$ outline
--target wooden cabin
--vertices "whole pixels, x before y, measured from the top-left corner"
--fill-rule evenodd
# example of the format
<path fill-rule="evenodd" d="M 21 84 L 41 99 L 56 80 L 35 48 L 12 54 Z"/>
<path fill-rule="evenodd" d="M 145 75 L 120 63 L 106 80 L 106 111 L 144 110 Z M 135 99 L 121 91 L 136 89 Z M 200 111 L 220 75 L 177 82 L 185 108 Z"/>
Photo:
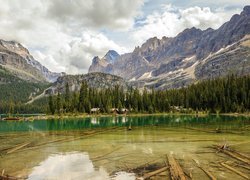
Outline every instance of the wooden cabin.
<path fill-rule="evenodd" d="M 91 108 L 90 112 L 93 113 L 99 113 L 100 112 L 100 108 Z"/>
<path fill-rule="evenodd" d="M 120 111 L 121 114 L 125 114 L 130 111 L 126 108 L 121 108 Z"/>
<path fill-rule="evenodd" d="M 112 108 L 111 107 L 110 112 L 115 114 L 119 113 L 119 109 L 117 108 Z"/>

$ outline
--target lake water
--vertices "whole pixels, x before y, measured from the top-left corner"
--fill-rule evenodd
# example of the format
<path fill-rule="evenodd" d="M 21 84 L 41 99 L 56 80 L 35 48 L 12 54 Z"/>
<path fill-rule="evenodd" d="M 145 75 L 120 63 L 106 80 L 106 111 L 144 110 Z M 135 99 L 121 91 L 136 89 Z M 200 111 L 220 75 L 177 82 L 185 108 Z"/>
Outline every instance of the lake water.
<path fill-rule="evenodd" d="M 167 155 L 173 155 L 183 169 L 187 176 L 191 176 L 194 179 L 210 179 L 198 166 L 195 161 L 200 165 L 211 172 L 217 179 L 242 179 L 244 178 L 220 165 L 222 162 L 232 166 L 240 165 L 249 167 L 241 162 L 211 148 L 214 145 L 226 145 L 250 157 L 250 117 L 221 116 L 206 116 L 202 117 L 190 116 L 177 116 L 163 115 L 161 116 L 121 117 L 92 117 L 77 119 L 77 118 L 53 120 L 15 121 L 0 121 L 0 172 L 13 176 L 31 179 L 122 179 L 133 179 L 146 173 L 151 170 L 149 169 L 140 167 L 152 167 L 151 171 L 166 165 L 167 159 Z M 168 170 L 152 178 L 153 179 L 170 179 Z M 237 166 L 238 170 L 250 177 L 249 169 Z"/>

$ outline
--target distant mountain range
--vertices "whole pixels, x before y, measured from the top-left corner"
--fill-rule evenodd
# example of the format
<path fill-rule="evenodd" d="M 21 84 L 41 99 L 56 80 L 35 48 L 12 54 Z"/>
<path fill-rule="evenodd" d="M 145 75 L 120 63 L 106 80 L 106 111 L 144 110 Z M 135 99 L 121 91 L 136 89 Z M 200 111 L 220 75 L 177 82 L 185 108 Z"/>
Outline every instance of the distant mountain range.
<path fill-rule="evenodd" d="M 120 76 L 127 80 L 132 85 L 139 87 L 145 87 L 161 89 L 183 87 L 199 80 L 224 76 L 230 73 L 234 73 L 240 75 L 249 74 L 250 70 L 250 6 L 246 6 L 241 13 L 235 15 L 227 22 L 223 24 L 220 28 L 216 30 L 209 28 L 203 31 L 195 28 L 187 29 L 180 33 L 175 37 L 171 38 L 163 37 L 161 40 L 155 37 L 148 40 L 140 47 L 136 47 L 133 52 L 121 55 L 112 50 L 107 53 L 103 58 L 95 57 L 89 69 L 89 72 L 99 72 L 108 73 Z M 106 56 L 112 56 L 112 54 L 116 54 L 115 58 L 111 61 Z"/>

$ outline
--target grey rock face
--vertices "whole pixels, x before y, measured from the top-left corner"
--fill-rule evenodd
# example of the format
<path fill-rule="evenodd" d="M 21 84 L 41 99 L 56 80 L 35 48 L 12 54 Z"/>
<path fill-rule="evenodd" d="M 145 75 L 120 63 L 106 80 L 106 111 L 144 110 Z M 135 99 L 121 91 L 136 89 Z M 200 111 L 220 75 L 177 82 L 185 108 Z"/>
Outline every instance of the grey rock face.
<path fill-rule="evenodd" d="M 74 92 L 75 91 L 80 91 L 80 88 L 83 81 L 87 82 L 88 86 L 92 88 L 103 89 L 108 88 L 112 88 L 116 86 L 119 86 L 125 89 L 127 88 L 127 83 L 120 77 L 114 75 L 101 73 L 87 73 L 89 74 L 81 75 L 67 75 L 59 77 L 57 80 L 51 87 L 46 90 L 45 94 L 56 94 L 57 92 L 62 93 L 66 92 L 65 91 L 65 87 L 68 82 L 70 90 L 70 91 Z"/>
<path fill-rule="evenodd" d="M 113 50 L 109 50 L 104 57 L 100 59 L 98 56 L 94 57 L 92 61 L 92 63 L 89 69 L 89 72 L 98 72 L 109 73 L 113 74 L 113 65 L 117 60 L 120 56 L 117 52 Z"/>
<path fill-rule="evenodd" d="M 220 28 L 215 30 L 210 28 L 203 31 L 196 28 L 187 29 L 180 33 L 175 38 L 169 38 L 163 37 L 161 40 L 155 37 L 148 40 L 140 47 L 136 47 L 133 52 L 119 56 L 116 61 L 111 63 L 103 67 L 97 66 L 95 67 L 91 65 L 91 71 L 110 73 L 120 76 L 127 80 L 133 85 L 162 88 L 182 87 L 198 80 L 213 77 L 224 76 L 233 72 L 237 73 L 241 72 L 243 60 L 249 62 L 249 51 L 247 38 L 250 34 L 250 6 L 246 6 L 241 13 L 235 15 L 227 22 L 223 24 Z M 245 74 L 250 72 L 248 68 L 245 68 Z"/>

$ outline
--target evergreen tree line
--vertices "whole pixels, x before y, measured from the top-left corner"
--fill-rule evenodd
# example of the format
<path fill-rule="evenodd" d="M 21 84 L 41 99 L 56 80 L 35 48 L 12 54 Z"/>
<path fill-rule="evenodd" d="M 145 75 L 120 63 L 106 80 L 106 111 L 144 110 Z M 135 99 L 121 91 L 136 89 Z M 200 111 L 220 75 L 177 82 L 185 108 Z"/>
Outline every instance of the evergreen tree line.
<path fill-rule="evenodd" d="M 185 88 L 160 91 L 155 89 L 141 91 L 136 88 L 131 88 L 125 91 L 124 89 L 118 86 L 102 90 L 88 87 L 87 83 L 83 82 L 80 89 L 80 92 L 76 92 L 70 93 L 68 84 L 66 84 L 64 95 L 59 93 L 55 96 L 50 96 L 48 101 L 50 114 L 70 113 L 74 112 L 85 113 L 90 113 L 91 108 L 100 108 L 101 113 L 110 113 L 112 108 L 116 108 L 119 110 L 126 107 L 129 111 L 137 113 L 151 113 L 175 111 L 181 111 L 185 112 L 196 111 L 204 111 L 225 113 L 234 112 L 247 112 L 250 108 L 250 76 L 238 77 L 234 75 L 231 75 L 225 78 L 221 78 L 203 81 L 189 86 Z"/>

